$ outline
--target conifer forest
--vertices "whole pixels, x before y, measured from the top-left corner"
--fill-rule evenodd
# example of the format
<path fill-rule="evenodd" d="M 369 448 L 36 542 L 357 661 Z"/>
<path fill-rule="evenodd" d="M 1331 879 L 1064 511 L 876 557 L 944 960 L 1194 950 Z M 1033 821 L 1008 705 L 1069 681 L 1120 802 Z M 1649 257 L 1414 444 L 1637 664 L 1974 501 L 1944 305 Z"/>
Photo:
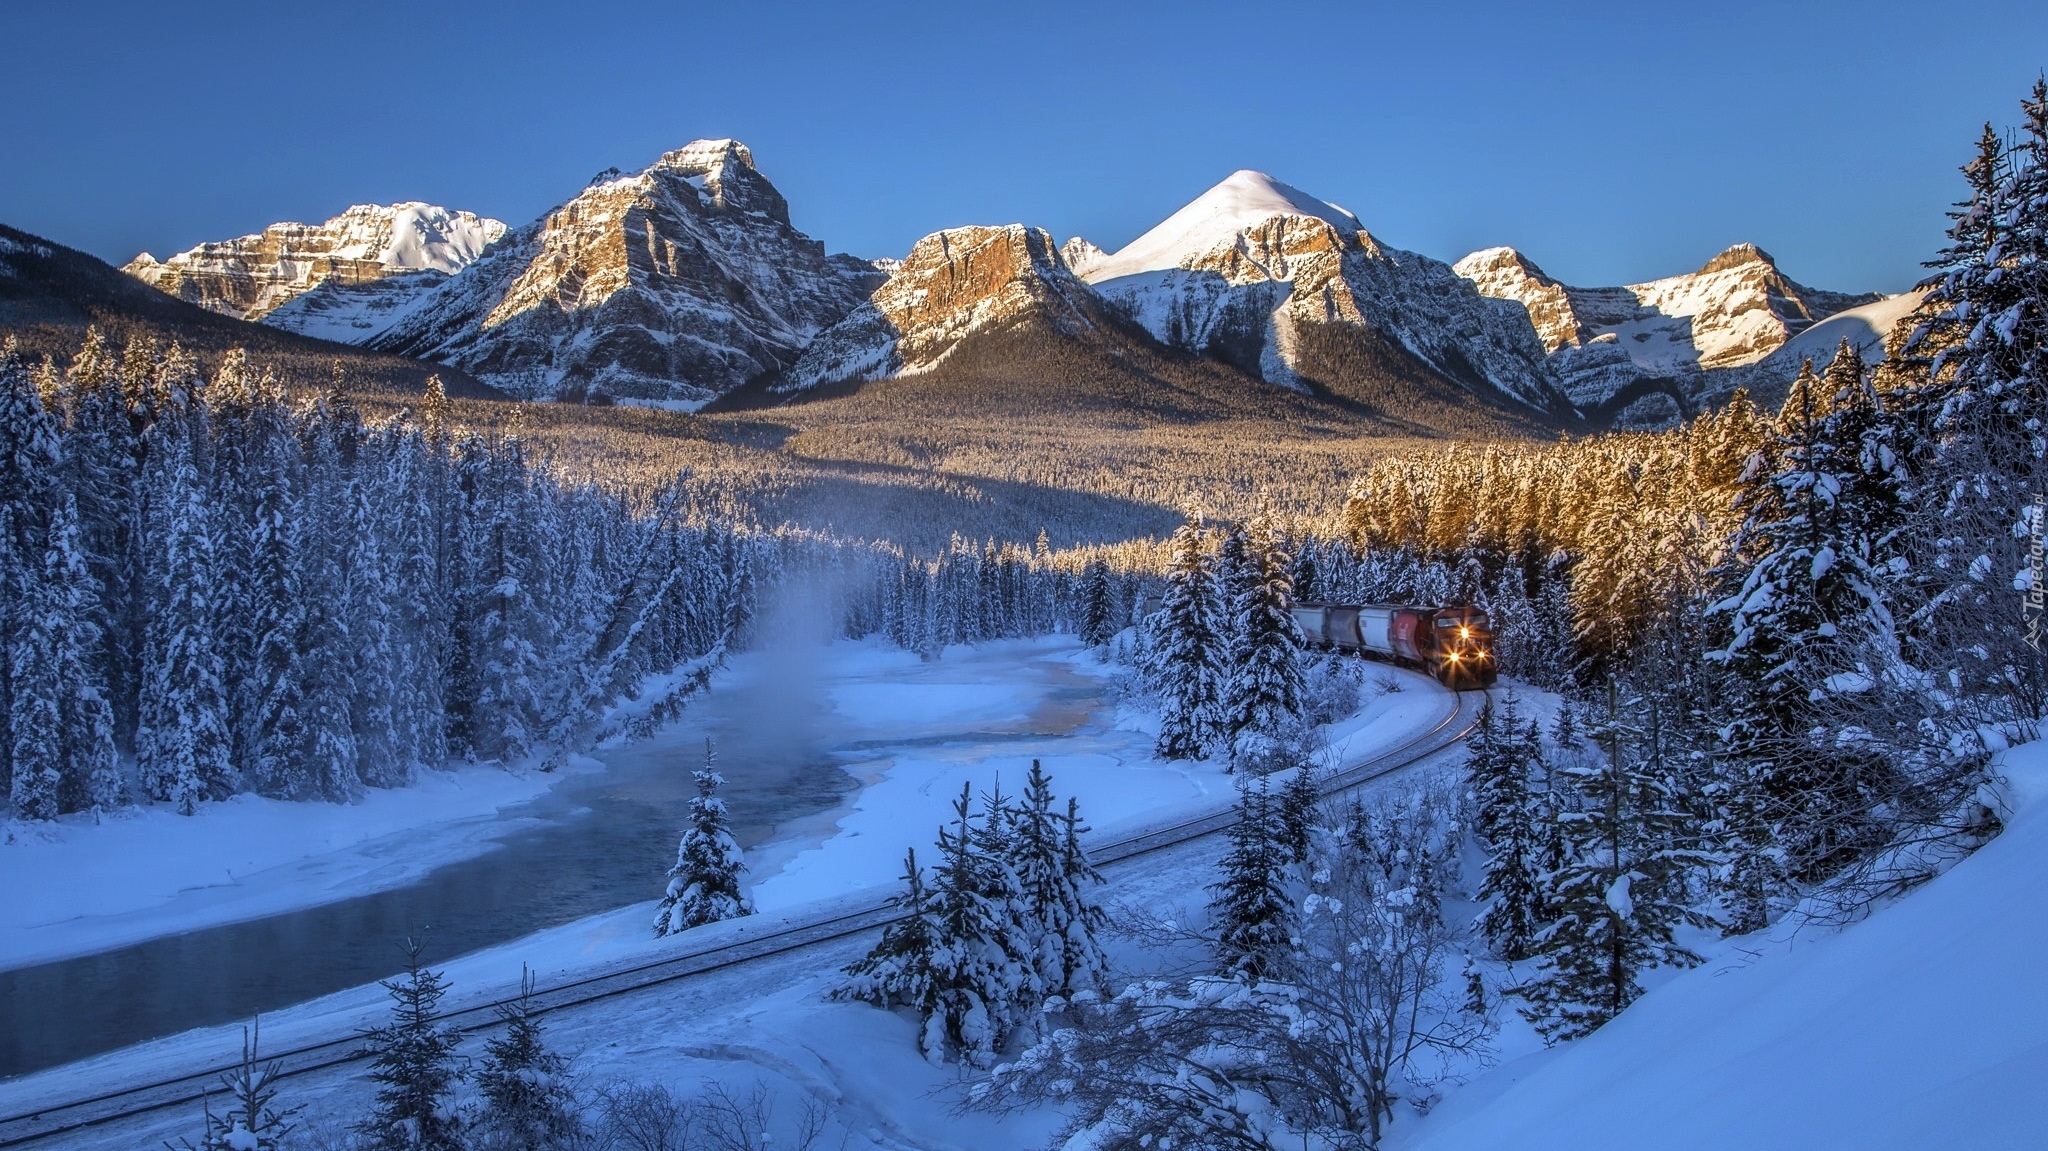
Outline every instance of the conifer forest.
<path fill-rule="evenodd" d="M 1747 243 L 1694 272 L 1617 289 L 1568 286 L 1507 247 L 1446 263 L 1386 245 L 1347 210 L 1247 168 L 1115 252 L 1026 225 L 948 228 L 885 260 L 825 253 L 745 144 L 697 139 L 635 175 L 614 167 L 530 225 L 409 201 L 113 265 L 22 231 L 0 230 L 0 889 L 0 1147 L 174 1147 L 186 1151 L 659 1151 L 963 1147 L 1065 1151 L 1446 1151 L 1498 1147 L 2030 1147 L 2042 1139 L 2041 865 L 2047 862 L 2048 82 L 2036 80 L 1958 153 L 1941 242 L 1896 295 L 1808 289 Z"/>

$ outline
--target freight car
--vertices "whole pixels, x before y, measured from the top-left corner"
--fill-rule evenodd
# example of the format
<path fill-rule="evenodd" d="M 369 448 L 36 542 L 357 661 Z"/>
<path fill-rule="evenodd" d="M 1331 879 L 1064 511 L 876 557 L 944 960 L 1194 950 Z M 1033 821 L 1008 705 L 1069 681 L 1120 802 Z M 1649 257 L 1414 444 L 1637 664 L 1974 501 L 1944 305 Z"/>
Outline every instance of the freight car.
<path fill-rule="evenodd" d="M 1497 678 L 1488 619 L 1484 612 L 1472 606 L 1425 607 L 1389 604 L 1348 605 L 1296 603 L 1291 610 L 1308 646 L 1357 653 L 1420 668 L 1455 690 L 1489 687 Z"/>

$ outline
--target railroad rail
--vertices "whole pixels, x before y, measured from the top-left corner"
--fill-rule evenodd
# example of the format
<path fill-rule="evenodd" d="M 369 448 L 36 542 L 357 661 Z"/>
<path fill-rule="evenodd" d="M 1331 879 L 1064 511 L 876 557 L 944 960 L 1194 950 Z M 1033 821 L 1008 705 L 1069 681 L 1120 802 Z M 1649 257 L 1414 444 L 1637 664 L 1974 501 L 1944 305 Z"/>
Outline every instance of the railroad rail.
<path fill-rule="evenodd" d="M 643 991 L 661 985 L 878 929 L 900 918 L 894 906 L 883 902 L 706 949 L 585 976 L 533 991 L 536 1014 L 550 1013 Z M 192 1106 L 220 1091 L 220 1076 L 239 1067 L 239 1060 L 180 1076 L 57 1103 L 0 1117 L 0 1149 L 22 1147 L 173 1107 Z M 1325 797 L 1338 795 L 1417 763 L 1461 741 L 1476 725 L 1487 694 L 1477 690 L 1453 693 L 1454 707 L 1434 726 L 1391 749 L 1382 750 L 1329 773 L 1321 789 Z M 1223 831 L 1235 823 L 1235 812 L 1227 809 L 1090 848 L 1089 857 L 1101 869 Z M 353 1031 L 347 1036 L 262 1055 L 262 1062 L 281 1064 L 280 1078 L 296 1077 L 362 1060 L 362 1035 Z M 501 999 L 456 1009 L 442 1016 L 442 1022 L 465 1034 L 498 1026 Z"/>

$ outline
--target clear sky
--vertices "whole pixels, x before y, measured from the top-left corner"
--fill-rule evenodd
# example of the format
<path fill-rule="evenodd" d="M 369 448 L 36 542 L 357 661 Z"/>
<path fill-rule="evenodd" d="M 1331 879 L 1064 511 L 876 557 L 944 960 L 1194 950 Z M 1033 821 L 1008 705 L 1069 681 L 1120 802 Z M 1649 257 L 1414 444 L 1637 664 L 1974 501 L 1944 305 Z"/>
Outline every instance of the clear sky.
<path fill-rule="evenodd" d="M 1036 3 L 496 3 L 0 3 L 0 220 L 121 263 L 144 248 L 161 255 L 284 220 L 319 221 L 356 202 L 422 199 L 523 224 L 570 196 L 607 166 L 635 169 L 694 137 L 736 136 L 790 201 L 796 225 L 840 251 L 893 256 L 942 226 L 1021 221 L 1115 249 L 1236 168 L 1257 168 L 1354 211 L 1383 241 L 1448 260 L 1489 244 L 1513 244 L 1568 283 L 1608 285 L 1689 270 L 1734 241 L 1760 243 L 1799 281 L 1843 290 L 1904 289 L 1936 246 L 1979 125 L 2016 123 L 2018 101 L 2048 61 L 2048 2 L 2002 0 L 1552 5 L 1416 0 L 1401 4 Z"/>

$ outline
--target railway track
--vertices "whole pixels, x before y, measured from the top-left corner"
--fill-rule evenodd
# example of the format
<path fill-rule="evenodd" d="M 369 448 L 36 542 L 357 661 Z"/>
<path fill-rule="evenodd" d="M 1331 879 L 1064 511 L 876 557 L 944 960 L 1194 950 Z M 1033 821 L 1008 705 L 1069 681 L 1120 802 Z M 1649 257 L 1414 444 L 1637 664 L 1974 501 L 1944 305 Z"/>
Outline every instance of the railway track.
<path fill-rule="evenodd" d="M 534 990 L 538 1013 L 549 1013 L 631 994 L 690 977 L 797 950 L 883 927 L 898 918 L 895 908 L 884 902 L 708 949 L 595 974 Z M 238 1064 L 224 1063 L 197 1072 L 0 1116 L 0 1149 L 46 1143 L 64 1136 L 169 1108 L 194 1105 L 219 1090 L 219 1078 Z M 1487 694 L 1481 691 L 1455 692 L 1453 709 L 1430 729 L 1400 744 L 1339 768 L 1327 777 L 1322 789 L 1325 796 L 1337 795 L 1410 766 L 1462 740 L 1476 724 Z M 1223 831 L 1235 822 L 1234 812 L 1222 811 L 1089 848 L 1090 859 L 1101 869 Z M 348 1036 L 263 1055 L 263 1061 L 282 1064 L 280 1078 L 298 1077 L 360 1060 L 362 1038 L 352 1031 Z M 443 1022 L 466 1034 L 498 1026 L 498 1000 L 458 1009 L 443 1015 Z"/>

